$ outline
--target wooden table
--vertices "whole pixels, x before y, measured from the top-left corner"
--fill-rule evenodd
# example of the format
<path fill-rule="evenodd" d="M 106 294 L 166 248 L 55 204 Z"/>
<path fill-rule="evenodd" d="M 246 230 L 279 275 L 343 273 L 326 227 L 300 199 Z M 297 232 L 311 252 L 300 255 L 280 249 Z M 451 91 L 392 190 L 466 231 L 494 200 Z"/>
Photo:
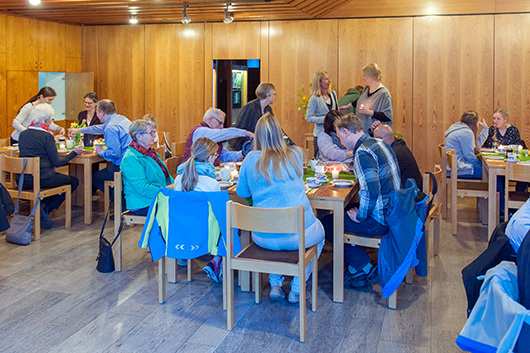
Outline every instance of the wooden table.
<path fill-rule="evenodd" d="M 505 176 L 505 160 L 497 160 L 487 159 L 480 155 L 483 167 L 483 171 L 488 179 L 488 239 L 492 234 L 494 229 L 499 222 L 499 214 L 497 198 L 497 176 Z M 504 195 L 500 195 L 499 197 L 504 197 Z"/>
<path fill-rule="evenodd" d="M 83 151 L 83 154 L 77 156 L 70 161 L 70 175 L 78 178 L 80 183 L 79 187 L 72 194 L 72 204 L 79 206 L 84 205 L 84 224 L 92 224 L 92 165 L 98 163 L 105 162 L 104 158 L 98 155 L 93 151 Z"/>

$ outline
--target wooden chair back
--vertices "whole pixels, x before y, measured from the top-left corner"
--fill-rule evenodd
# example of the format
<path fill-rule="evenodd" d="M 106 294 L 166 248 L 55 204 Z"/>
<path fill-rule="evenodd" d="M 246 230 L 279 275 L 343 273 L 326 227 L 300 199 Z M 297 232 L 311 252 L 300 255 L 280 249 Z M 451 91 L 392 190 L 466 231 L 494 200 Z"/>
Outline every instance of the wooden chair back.
<path fill-rule="evenodd" d="M 5 147 L 10 146 L 10 139 L 8 138 L 1 138 L 0 141 L 0 147 Z"/>
<path fill-rule="evenodd" d="M 509 209 L 512 208 L 519 208 L 527 201 L 530 196 L 530 192 L 520 191 L 509 191 L 509 182 L 523 182 L 530 183 L 530 165 L 525 165 L 516 163 L 512 163 L 506 162 L 505 192 L 505 215 L 508 215 Z"/>
<path fill-rule="evenodd" d="M 430 175 L 426 173 L 423 174 L 423 192 L 429 196 L 428 202 L 432 201 L 432 206 L 427 215 L 425 225 L 425 232 L 426 240 L 429 241 L 430 225 L 431 221 L 434 221 L 433 242 L 433 255 L 437 256 L 439 252 L 440 221 L 440 217 L 442 206 L 440 199 L 442 171 L 442 167 L 440 165 L 436 165 L 433 174 L 437 184 L 438 190 L 437 194 L 433 196 L 434 183 Z M 429 248 L 427 243 L 427 250 Z"/>
<path fill-rule="evenodd" d="M 259 303 L 260 287 L 260 281 L 258 273 L 276 273 L 300 277 L 300 341 L 304 341 L 306 337 L 306 319 L 305 315 L 306 309 L 305 267 L 313 260 L 313 295 L 312 310 L 316 312 L 317 302 L 317 268 L 317 244 L 306 250 L 305 245 L 305 222 L 304 207 L 280 208 L 265 208 L 251 207 L 229 201 L 227 205 L 227 256 L 225 262 L 226 270 L 224 276 L 225 291 L 227 307 L 227 327 L 230 331 L 234 325 L 234 300 L 233 296 L 234 288 L 234 270 L 255 271 L 254 281 L 255 291 L 255 301 Z M 260 248 L 254 244 L 250 244 L 238 254 L 233 254 L 233 241 L 236 229 L 252 232 L 281 233 L 297 233 L 299 237 L 299 250 L 288 252 L 271 251 Z"/>
<path fill-rule="evenodd" d="M 171 145 L 172 155 L 175 156 L 179 156 L 183 155 L 185 147 L 185 142 L 179 142 L 177 143 L 172 143 Z"/>
<path fill-rule="evenodd" d="M 159 155 L 162 161 L 165 161 L 166 159 L 166 153 L 165 155 L 166 150 L 165 145 L 161 145 L 160 147 L 155 148 L 155 150 Z"/>
<path fill-rule="evenodd" d="M 174 178 L 176 177 L 177 172 L 177 168 L 182 162 L 182 155 L 178 155 L 180 156 L 174 156 L 169 158 L 165 160 L 165 163 L 171 176 Z"/>

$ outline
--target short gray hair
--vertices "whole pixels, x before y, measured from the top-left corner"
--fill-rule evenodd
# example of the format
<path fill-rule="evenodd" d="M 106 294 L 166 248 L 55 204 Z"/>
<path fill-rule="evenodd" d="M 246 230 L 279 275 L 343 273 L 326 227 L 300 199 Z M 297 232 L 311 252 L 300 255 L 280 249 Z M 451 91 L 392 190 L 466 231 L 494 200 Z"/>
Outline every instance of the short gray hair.
<path fill-rule="evenodd" d="M 344 129 L 348 130 L 352 133 L 357 133 L 361 131 L 363 131 L 363 126 L 361 121 L 354 113 L 350 113 L 340 118 L 335 121 L 335 125 L 337 130 Z"/>
<path fill-rule="evenodd" d="M 36 105 L 30 113 L 29 116 L 31 122 L 34 123 L 45 123 L 48 118 L 53 117 L 55 113 L 53 108 L 49 104 L 45 103 L 41 103 L 41 104 Z"/>
<path fill-rule="evenodd" d="M 133 141 L 137 142 L 136 137 L 138 134 L 142 134 L 147 132 L 147 127 L 149 126 L 153 127 L 151 123 L 145 120 L 139 119 L 141 120 L 136 120 L 131 123 L 129 130 L 129 134 L 133 140 Z"/>
<path fill-rule="evenodd" d="M 225 119 L 223 118 L 227 115 L 220 109 L 215 108 L 211 107 L 213 108 L 209 108 L 204 115 L 203 120 L 204 121 L 206 122 L 212 116 Z M 221 120 L 223 119 L 219 119 Z"/>

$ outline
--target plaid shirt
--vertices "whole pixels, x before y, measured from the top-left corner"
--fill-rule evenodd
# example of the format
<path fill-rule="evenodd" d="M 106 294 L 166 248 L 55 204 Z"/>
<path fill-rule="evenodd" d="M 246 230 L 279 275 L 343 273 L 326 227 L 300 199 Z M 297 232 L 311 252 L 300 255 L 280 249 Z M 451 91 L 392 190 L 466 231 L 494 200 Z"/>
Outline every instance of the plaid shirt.
<path fill-rule="evenodd" d="M 370 137 L 364 134 L 358 141 L 354 149 L 354 171 L 360 186 L 359 197 L 360 204 L 357 219 L 360 221 L 364 221 L 370 216 L 382 225 L 386 225 L 385 217 L 388 209 L 390 192 L 393 190 L 401 190 L 400 172 L 396 157 L 394 153 L 388 144 L 380 140 Z"/>

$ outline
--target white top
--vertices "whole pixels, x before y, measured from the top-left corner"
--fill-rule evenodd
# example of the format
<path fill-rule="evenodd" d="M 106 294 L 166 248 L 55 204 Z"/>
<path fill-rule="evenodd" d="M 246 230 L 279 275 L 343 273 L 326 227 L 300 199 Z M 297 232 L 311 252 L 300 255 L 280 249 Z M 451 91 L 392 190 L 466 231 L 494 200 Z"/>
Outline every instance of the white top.
<path fill-rule="evenodd" d="M 530 198 L 523 206 L 519 208 L 516 212 L 510 219 L 506 228 L 505 234 L 508 237 L 513 248 L 516 253 L 529 230 L 530 230 Z"/>
<path fill-rule="evenodd" d="M 199 175 L 198 181 L 193 191 L 204 191 L 208 192 L 213 191 L 221 191 L 220 186 L 218 181 L 210 177 L 203 175 Z M 178 175 L 175 180 L 174 186 L 174 190 L 178 191 L 182 191 L 182 176 Z"/>
<path fill-rule="evenodd" d="M 20 111 L 13 121 L 12 125 L 15 130 L 12 132 L 11 136 L 14 140 L 18 141 L 20 133 L 26 129 L 31 124 L 31 120 L 28 118 L 30 114 L 34 107 L 32 103 L 26 103 L 20 110 Z M 51 130 L 57 131 L 60 130 L 60 127 L 54 123 L 49 126 Z"/>

